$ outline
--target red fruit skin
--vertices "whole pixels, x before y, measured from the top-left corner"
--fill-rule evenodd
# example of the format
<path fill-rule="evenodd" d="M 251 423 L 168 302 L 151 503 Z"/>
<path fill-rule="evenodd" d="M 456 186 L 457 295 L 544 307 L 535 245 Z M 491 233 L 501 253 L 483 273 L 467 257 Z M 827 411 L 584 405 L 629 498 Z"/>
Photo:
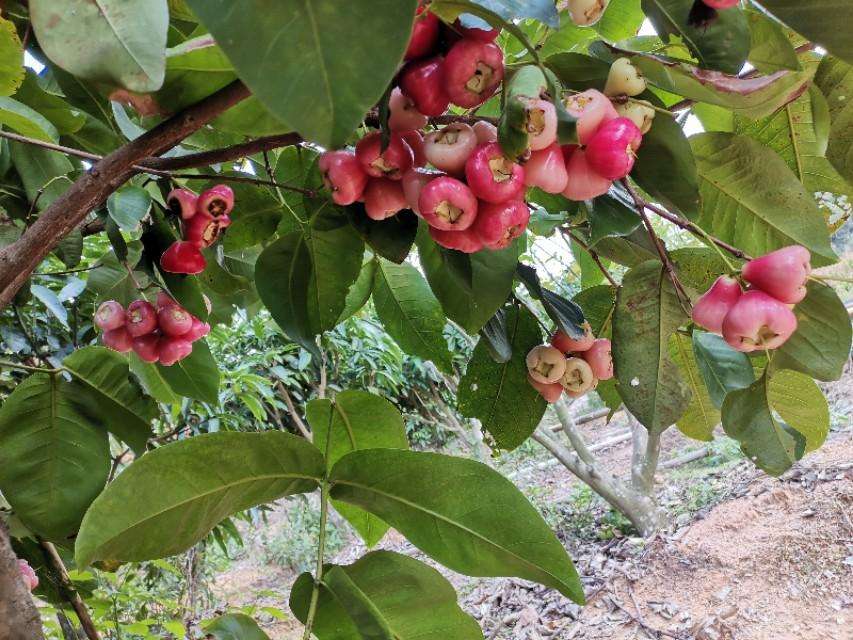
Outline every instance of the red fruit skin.
<path fill-rule="evenodd" d="M 579 339 L 573 339 L 560 330 L 556 331 L 551 338 L 551 345 L 565 354 L 585 352 L 591 348 L 595 342 L 595 338 L 588 324 L 584 327 L 585 332 L 583 337 Z"/>
<path fill-rule="evenodd" d="M 104 331 L 114 330 L 124 326 L 126 320 L 124 307 L 116 301 L 111 300 L 103 302 L 98 308 L 94 317 L 94 322 L 98 327 Z"/>
<path fill-rule="evenodd" d="M 571 96 L 566 103 L 567 111 L 579 120 L 576 125 L 579 143 L 583 145 L 587 144 L 602 124 L 619 117 L 610 99 L 598 90 L 592 89 Z"/>
<path fill-rule="evenodd" d="M 402 138 L 409 146 L 413 154 L 413 168 L 424 167 L 427 163 L 427 159 L 424 144 L 424 138 L 420 132 L 415 130 L 398 132 Z"/>
<path fill-rule="evenodd" d="M 473 108 L 482 104 L 496 92 L 504 77 L 504 61 L 502 49 L 494 44 L 472 39 L 463 39 L 453 45 L 445 58 L 444 88 L 452 103 L 465 108 Z"/>
<path fill-rule="evenodd" d="M 566 169 L 568 176 L 568 182 L 563 194 L 569 200 L 582 201 L 597 197 L 607 192 L 613 182 L 597 173 L 589 165 L 586 154 L 586 150 L 573 145 L 567 145 L 562 148 L 566 164 Z"/>
<path fill-rule="evenodd" d="M 471 189 L 464 183 L 454 178 L 442 176 L 431 181 L 422 188 L 418 204 L 421 215 L 430 226 L 440 230 L 459 231 L 469 228 L 475 221 L 478 211 L 478 202 Z"/>
<path fill-rule="evenodd" d="M 442 174 L 418 168 L 414 168 L 405 173 L 401 182 L 408 207 L 420 217 L 419 199 L 420 194 L 424 186 Z"/>
<path fill-rule="evenodd" d="M 785 304 L 796 304 L 802 301 L 808 292 L 806 286 L 811 272 L 810 253 L 805 247 L 798 245 L 792 245 L 775 251 L 750 261 L 745 265 L 742 271 L 743 278 L 755 288 L 762 290 Z"/>
<path fill-rule="evenodd" d="M 190 355 L 193 348 L 191 342 L 181 337 L 165 337 L 160 340 L 159 347 L 159 361 L 162 366 L 171 366 Z"/>
<path fill-rule="evenodd" d="M 703 0 L 704 4 L 710 7 L 718 10 L 730 8 L 737 6 L 739 4 L 739 0 Z"/>
<path fill-rule="evenodd" d="M 553 383 L 542 383 L 535 380 L 528 373 L 528 381 L 550 405 L 558 401 L 561 397 L 563 393 L 563 387 L 559 382 Z"/>
<path fill-rule="evenodd" d="M 476 253 L 485 247 L 471 228 L 460 231 L 444 230 L 429 227 L 429 231 L 430 235 L 436 243 L 445 248 L 458 251 L 469 254 Z"/>
<path fill-rule="evenodd" d="M 477 40 L 483 42 L 494 42 L 500 33 L 500 29 L 484 29 L 473 27 L 466 27 L 462 26 L 458 19 L 453 24 L 453 29 L 457 32 L 464 38 Z"/>
<path fill-rule="evenodd" d="M 612 347 L 610 339 L 596 339 L 590 348 L 579 355 L 589 364 L 596 379 L 600 381 L 612 379 L 614 375 L 612 356 Z"/>
<path fill-rule="evenodd" d="M 205 213 L 215 218 L 229 215 L 234 208 L 234 195 L 233 191 L 229 186 L 219 184 L 205 191 L 199 196 L 197 204 L 197 212 L 201 213 Z"/>
<path fill-rule="evenodd" d="M 731 347 L 739 351 L 746 352 L 768 349 L 776 349 L 783 345 L 797 329 L 798 321 L 792 310 L 782 302 L 759 290 L 751 290 L 744 293 L 725 317 L 722 327 L 722 336 Z"/>
<path fill-rule="evenodd" d="M 538 99 L 529 101 L 526 108 L 528 128 L 529 148 L 535 152 L 546 148 L 555 143 L 557 139 L 557 116 L 554 104 L 547 100 Z"/>
<path fill-rule="evenodd" d="M 530 159 L 524 164 L 525 178 L 525 185 L 537 187 L 548 193 L 556 194 L 564 191 L 568 184 L 568 174 L 562 151 L 559 145 L 555 143 L 546 148 L 532 153 Z"/>
<path fill-rule="evenodd" d="M 413 30 L 404 57 L 406 61 L 417 59 L 430 55 L 435 48 L 439 36 L 441 23 L 437 16 L 428 11 L 424 6 L 419 6 L 414 20 Z"/>
<path fill-rule="evenodd" d="M 126 316 L 126 323 L 125 327 L 129 334 L 134 338 L 152 332 L 158 328 L 157 312 L 154 306 L 145 300 L 137 300 L 128 305 Z"/>
<path fill-rule="evenodd" d="M 39 578 L 33 569 L 26 560 L 18 559 L 18 567 L 21 575 L 27 587 L 30 592 L 34 591 L 39 586 Z"/>
<path fill-rule="evenodd" d="M 172 305 L 177 305 L 176 301 L 164 291 L 158 291 L 156 298 L 155 305 L 158 310 Z"/>
<path fill-rule="evenodd" d="M 161 340 L 160 336 L 155 333 L 151 333 L 133 339 L 133 350 L 139 358 L 148 363 L 156 363 L 159 359 L 159 345 Z"/>
<path fill-rule="evenodd" d="M 191 242 L 185 241 L 176 241 L 162 255 L 160 261 L 161 268 L 165 271 L 170 273 L 189 274 L 197 274 L 202 272 L 206 267 L 206 261 L 204 257 L 197 246 Z"/>
<path fill-rule="evenodd" d="M 472 127 L 463 123 L 455 123 L 446 126 L 440 130 L 431 132 L 424 137 L 424 150 L 427 161 L 439 170 L 456 175 L 464 173 L 466 161 L 477 146 L 477 137 Z"/>
<path fill-rule="evenodd" d="M 193 244 L 200 249 L 210 247 L 217 241 L 224 230 L 232 223 L 229 215 L 212 216 L 200 210 L 194 217 L 184 222 L 184 240 Z"/>
<path fill-rule="evenodd" d="M 106 331 L 102 336 L 102 341 L 105 346 L 110 349 L 122 353 L 126 353 L 132 350 L 133 346 L 133 339 L 124 326 L 110 331 Z"/>
<path fill-rule="evenodd" d="M 406 131 L 422 129 L 428 124 L 428 118 L 417 110 L 412 100 L 403 94 L 399 87 L 395 87 L 392 91 L 389 101 L 389 126 L 392 131 Z"/>
<path fill-rule="evenodd" d="M 176 337 L 184 335 L 192 329 L 193 321 L 193 316 L 187 311 L 176 305 L 171 305 L 158 310 L 158 325 L 160 329 L 165 335 Z"/>
<path fill-rule="evenodd" d="M 364 200 L 366 212 L 369 218 L 379 221 L 386 219 L 395 215 L 400 211 L 408 207 L 404 192 L 400 181 L 381 178 L 372 178 L 365 189 Z"/>
<path fill-rule="evenodd" d="M 472 127 L 476 136 L 478 145 L 480 145 L 492 142 L 497 142 L 498 138 L 498 131 L 495 125 L 486 121 L 478 121 Z"/>
<path fill-rule="evenodd" d="M 477 197 L 487 202 L 498 203 L 521 198 L 525 188 L 525 172 L 521 165 L 512 161 L 504 156 L 502 149 L 498 143 L 488 143 L 477 147 L 466 162 L 465 172 L 468 185 Z"/>
<path fill-rule="evenodd" d="M 392 133 L 388 147 L 382 152 L 382 136 L 380 132 L 374 132 L 361 139 L 356 146 L 356 156 L 362 168 L 370 177 L 400 180 L 405 172 L 412 167 L 414 160 L 414 155 L 410 147 L 398 133 Z"/>
<path fill-rule="evenodd" d="M 642 134 L 639 128 L 630 120 L 626 118 L 617 118 L 603 124 L 589 142 L 586 148 L 586 156 L 590 167 L 598 174 L 611 180 L 616 180 L 626 177 L 633 168 L 636 157 L 636 151 L 639 147 L 642 139 Z"/>
<path fill-rule="evenodd" d="M 186 340 L 192 343 L 197 341 L 205 337 L 210 333 L 211 329 L 209 324 L 200 320 L 197 318 L 193 317 L 191 329 L 185 335 L 181 336 Z"/>
<path fill-rule="evenodd" d="M 401 73 L 400 80 L 400 87 L 403 94 L 412 100 L 417 110 L 422 114 L 429 117 L 436 117 L 442 115 L 448 108 L 450 100 L 444 87 L 444 61 L 440 56 L 408 64 Z"/>
<path fill-rule="evenodd" d="M 192 217 L 196 214 L 197 210 L 198 195 L 186 188 L 179 188 L 171 191 L 167 197 L 167 205 L 171 211 L 178 215 L 180 215 L 182 219 L 186 220 Z"/>
<path fill-rule="evenodd" d="M 526 230 L 530 216 L 530 211 L 528 206 L 524 201 L 516 200 L 497 204 L 489 203 L 481 203 L 474 223 L 471 228 L 484 245 L 491 250 L 501 250 L 507 247 Z"/>
<path fill-rule="evenodd" d="M 361 199 L 368 180 L 368 176 L 352 152 L 340 151 L 324 152 L 317 163 L 322 174 L 324 185 L 331 191 L 333 200 L 336 204 L 347 206 Z"/>
<path fill-rule="evenodd" d="M 738 301 L 743 293 L 740 284 L 736 279 L 726 276 L 720 276 L 706 293 L 701 296 L 694 305 L 691 316 L 695 324 L 717 334 L 721 334 L 724 319 L 728 313 Z"/>

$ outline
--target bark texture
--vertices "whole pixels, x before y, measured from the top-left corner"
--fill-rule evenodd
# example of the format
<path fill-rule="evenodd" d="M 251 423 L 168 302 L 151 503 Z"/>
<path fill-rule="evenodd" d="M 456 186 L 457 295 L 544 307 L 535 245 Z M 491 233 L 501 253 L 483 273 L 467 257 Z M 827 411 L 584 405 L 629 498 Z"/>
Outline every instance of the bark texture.
<path fill-rule="evenodd" d="M 6 526 L 0 521 L 0 640 L 44 640 L 40 617 L 27 587 L 21 576 L 17 558 L 12 549 Z"/>

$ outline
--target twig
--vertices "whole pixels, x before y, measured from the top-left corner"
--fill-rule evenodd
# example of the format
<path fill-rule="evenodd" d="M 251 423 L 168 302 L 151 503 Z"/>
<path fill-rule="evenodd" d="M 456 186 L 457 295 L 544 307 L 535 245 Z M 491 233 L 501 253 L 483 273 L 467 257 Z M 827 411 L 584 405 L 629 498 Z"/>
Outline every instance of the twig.
<path fill-rule="evenodd" d="M 66 568 L 54 545 L 44 540 L 39 541 L 46 554 L 47 558 L 60 577 L 61 591 L 74 610 L 86 635 L 89 640 L 101 640 L 100 636 L 92 620 L 88 610 L 76 590 L 69 576 Z"/>
<path fill-rule="evenodd" d="M 581 239 L 569 229 L 562 227 L 560 227 L 561 232 L 568 236 L 590 256 L 605 277 L 613 287 L 618 287 L 619 285 L 603 264 L 598 254 L 594 251 Z"/>
<path fill-rule="evenodd" d="M 313 435 L 312 433 L 305 424 L 296 410 L 294 404 L 290 395 L 286 388 L 281 381 L 277 381 L 277 387 L 284 400 L 293 421 L 295 425 L 305 439 L 309 441 L 313 441 Z"/>

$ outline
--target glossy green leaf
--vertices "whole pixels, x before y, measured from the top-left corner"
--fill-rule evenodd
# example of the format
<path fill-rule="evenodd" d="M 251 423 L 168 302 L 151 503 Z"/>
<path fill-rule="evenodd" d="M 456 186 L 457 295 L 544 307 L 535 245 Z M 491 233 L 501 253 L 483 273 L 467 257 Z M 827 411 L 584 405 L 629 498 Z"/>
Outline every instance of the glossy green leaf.
<path fill-rule="evenodd" d="M 351 565 L 330 567 L 323 579 L 314 626 L 314 634 L 321 640 L 358 640 L 362 638 L 383 637 L 368 633 L 363 620 L 363 612 L 367 609 L 370 613 L 369 621 L 375 627 L 391 633 L 394 640 L 482 640 L 483 634 L 477 623 L 458 606 L 456 594 L 451 584 L 438 571 L 415 559 L 389 551 L 376 551 L 366 555 Z M 306 573 L 298 578 L 291 592 L 290 606 L 297 618 L 304 623 L 307 617 L 313 582 L 311 575 Z"/>
<path fill-rule="evenodd" d="M 800 70 L 801 66 L 797 54 L 782 25 L 759 11 L 749 10 L 745 12 L 749 26 L 751 38 L 751 45 L 748 60 L 759 72 L 768 73 L 782 69 Z"/>
<path fill-rule="evenodd" d="M 144 395 L 139 387 L 131 380 L 128 362 L 125 357 L 104 347 L 90 346 L 75 351 L 63 361 L 63 366 L 73 377 L 72 386 L 80 388 L 80 402 L 86 402 L 91 413 L 98 416 L 98 421 L 107 429 L 133 448 L 137 455 L 144 453 L 147 440 L 152 436 L 151 423 L 159 414 L 156 404 Z"/>
<path fill-rule="evenodd" d="M 76 543 L 77 566 L 84 567 L 97 560 L 136 561 L 167 557 L 184 551 L 203 538 L 225 517 L 256 505 L 271 502 L 287 495 L 312 491 L 317 488 L 324 471 L 324 460 L 315 446 L 301 438 L 281 432 L 251 433 L 222 432 L 197 436 L 166 445 L 143 456 L 122 472 L 94 502 L 84 518 Z"/>
<path fill-rule="evenodd" d="M 585 289 L 574 296 L 573 301 L 583 309 L 584 315 L 591 328 L 593 334 L 598 337 L 605 337 L 610 335 L 611 323 L 614 310 L 616 289 L 610 285 L 600 285 Z"/>
<path fill-rule="evenodd" d="M 405 352 L 433 362 L 441 369 L 448 373 L 452 373 L 452 360 L 443 332 L 446 321 L 439 302 L 432 293 L 426 281 L 416 268 L 406 263 L 398 265 L 380 258 L 377 265 L 373 291 L 374 304 L 380 320 L 388 333 Z"/>
<path fill-rule="evenodd" d="M 375 280 L 375 274 L 378 267 L 376 260 L 369 258 L 363 263 L 362 268 L 355 282 L 347 295 L 345 307 L 340 316 L 338 323 L 342 322 L 360 311 L 371 297 Z"/>
<path fill-rule="evenodd" d="M 384 449 L 355 451 L 341 459 L 331 473 L 331 496 L 368 510 L 381 518 L 403 534 L 417 547 L 450 569 L 471 576 L 513 576 L 531 580 L 553 588 L 580 604 L 584 599 L 582 586 L 572 563 L 562 545 L 536 510 L 513 484 L 486 465 L 469 460 L 431 453 Z M 476 496 L 476 506 L 472 508 L 470 496 Z"/>
<path fill-rule="evenodd" d="M 151 206 L 151 197 L 147 191 L 140 187 L 130 185 L 112 193 L 107 200 L 107 209 L 110 216 L 122 230 L 132 231 L 138 228 L 140 223 L 150 210 Z"/>
<path fill-rule="evenodd" d="M 36 209 L 40 212 L 50 205 L 69 188 L 72 183 L 71 173 L 75 169 L 67 157 L 60 153 L 18 142 L 10 142 L 9 147 L 12 161 L 22 180 L 29 202 L 37 201 Z"/>
<path fill-rule="evenodd" d="M 853 63 L 853 44 L 846 30 L 838 25 L 849 25 L 853 20 L 853 6 L 845 0 L 811 0 L 807 3 L 796 0 L 760 0 L 760 4 L 780 20 L 807 38 L 824 47 L 831 53 Z"/>
<path fill-rule="evenodd" d="M 690 401 L 690 389 L 685 384 L 669 354 L 668 347 L 670 336 L 688 319 L 678 300 L 673 284 L 659 262 L 649 261 L 632 268 L 625 276 L 618 294 L 613 321 L 613 358 L 618 390 L 627 408 L 648 430 L 659 432 L 676 423 L 682 416 Z"/>
<path fill-rule="evenodd" d="M 351 451 L 375 448 L 408 449 L 408 442 L 402 415 L 396 407 L 383 398 L 363 391 L 348 390 L 336 394 L 334 401 L 323 399 L 313 400 L 306 405 L 306 416 L 314 436 L 314 443 L 322 452 L 328 452 L 326 460 L 329 469 L 342 457 Z M 388 530 L 388 525 L 375 516 L 356 507 L 335 501 L 334 506 L 355 528 L 370 548 L 378 543 Z"/>
<path fill-rule="evenodd" d="M 587 216 L 590 227 L 590 246 L 594 246 L 601 238 L 628 235 L 643 223 L 635 211 L 625 205 L 617 199 L 606 194 L 591 201 L 591 207 L 587 206 Z"/>
<path fill-rule="evenodd" d="M 68 135 L 81 129 L 89 116 L 73 106 L 53 88 L 48 88 L 45 82 L 40 82 L 39 77 L 32 71 L 28 71 L 23 83 L 15 94 L 15 99 L 33 109 L 49 121 L 61 135 Z"/>
<path fill-rule="evenodd" d="M 13 94 L 23 81 L 25 73 L 23 62 L 23 47 L 13 22 L 0 16 L 0 96 L 8 96 Z"/>
<path fill-rule="evenodd" d="M 54 125 L 37 111 L 26 105 L 14 99 L 6 97 L 0 97 L 0 125 L 24 136 L 47 142 L 58 143 L 59 135 Z"/>
<path fill-rule="evenodd" d="M 30 291 L 34 298 L 38 299 L 57 320 L 67 329 L 69 328 L 68 321 L 68 314 L 67 310 L 59 299 L 54 291 L 42 285 L 30 285 Z"/>
<path fill-rule="evenodd" d="M 677 428 L 686 436 L 695 440 L 712 441 L 714 429 L 720 422 L 720 413 L 713 403 L 706 388 L 696 361 L 689 337 L 676 333 L 670 337 L 670 356 L 677 365 L 683 379 L 691 391 L 691 399 L 684 413 L 676 423 Z"/>
<path fill-rule="evenodd" d="M 96 3 L 85 0 L 31 0 L 29 6 L 31 22 L 42 51 L 56 64 L 74 76 L 138 92 L 157 91 L 164 79 L 166 41 L 169 17 L 167 0 L 100 0 Z"/>
<path fill-rule="evenodd" d="M 692 343 L 694 356 L 699 370 L 712 403 L 716 409 L 720 409 L 727 394 L 732 391 L 750 386 L 755 380 L 754 369 L 747 355 L 733 349 L 718 335 L 697 330 L 693 332 Z"/>
<path fill-rule="evenodd" d="M 707 291 L 721 275 L 729 273 L 730 269 L 728 265 L 716 250 L 704 247 L 686 247 L 670 251 L 670 257 L 676 269 L 677 275 L 684 286 L 693 290 L 697 297 Z M 728 260 L 735 265 L 741 264 L 738 260 L 729 255 Z"/>
<path fill-rule="evenodd" d="M 343 144 L 370 108 L 376 104 L 396 71 L 406 47 L 416 6 L 415 0 L 354 0 L 343 5 L 335 0 L 302 0 L 271 5 L 263 0 L 253 0 L 237 5 L 227 0 L 188 0 L 187 4 L 208 28 L 233 64 L 241 78 L 264 105 L 281 121 L 308 139 L 329 148 Z M 366 33 L 381 34 L 381 38 L 364 37 Z"/>
<path fill-rule="evenodd" d="M 160 374 L 174 392 L 182 396 L 199 400 L 215 405 L 218 401 L 220 378 L 219 369 L 205 341 L 199 341 L 193 344 L 193 350 L 190 356 L 170 366 L 157 365 Z"/>
<path fill-rule="evenodd" d="M 20 520 L 34 533 L 56 541 L 63 541 L 75 532 L 86 510 L 103 488 L 110 470 L 110 453 L 107 432 L 79 401 L 77 388 L 64 380 L 61 375 L 38 373 L 21 382 L 6 399 L 0 409 L 0 489 Z"/>
<path fill-rule="evenodd" d="M 820 448 L 826 440 L 830 427 L 830 414 L 827 400 L 820 388 L 809 376 L 797 372 L 785 370 L 774 373 L 767 387 L 767 395 L 770 404 L 784 422 L 800 433 L 806 440 L 806 452 L 814 451 Z"/>
<path fill-rule="evenodd" d="M 483 328 L 479 333 L 480 337 L 493 360 L 497 363 L 502 364 L 509 362 L 512 357 L 513 352 L 508 333 L 506 311 L 506 307 L 501 307 Z"/>
<path fill-rule="evenodd" d="M 360 202 L 346 208 L 351 225 L 375 254 L 389 261 L 400 264 L 406 259 L 412 249 L 418 229 L 418 218 L 411 210 L 403 210 L 396 215 L 381 221 L 371 220 L 366 214 L 364 207 Z"/>
<path fill-rule="evenodd" d="M 578 340 L 583 336 L 585 319 L 581 308 L 573 302 L 543 286 L 535 269 L 528 265 L 519 263 L 517 270 L 520 279 L 524 284 L 532 298 L 540 302 L 549 318 L 554 322 L 555 327 L 562 331 L 567 335 Z"/>
<path fill-rule="evenodd" d="M 694 220 L 706 231 L 754 255 L 762 255 L 779 248 L 793 244 L 800 244 L 811 250 L 814 265 L 827 265 L 837 259 L 829 243 L 829 234 L 822 214 L 814 200 L 781 158 L 768 148 L 748 137 L 715 132 L 695 135 L 690 139 L 698 165 L 702 203 L 700 215 Z"/>
<path fill-rule="evenodd" d="M 610 65 L 606 62 L 585 54 L 574 52 L 564 52 L 551 55 L 545 59 L 544 63 L 558 78 L 565 88 L 580 91 L 592 88 L 603 90 L 609 71 Z"/>
<path fill-rule="evenodd" d="M 144 362 L 135 355 L 130 355 L 128 361 L 130 372 L 135 376 L 146 393 L 158 402 L 166 404 L 180 403 L 181 397 L 174 392 L 162 376 L 158 367 L 154 364 Z"/>
<path fill-rule="evenodd" d="M 237 613 L 232 613 L 216 618 L 203 626 L 205 633 L 216 640 L 270 640 L 268 635 L 262 630 L 254 620 L 245 614 Z"/>
<path fill-rule="evenodd" d="M 482 338 L 475 348 L 465 374 L 459 384 L 458 405 L 460 412 L 467 417 L 479 419 L 484 430 L 492 437 L 497 448 L 511 450 L 522 444 L 533 432 L 543 417 L 547 405 L 540 395 L 529 383 L 527 377 L 526 355 L 534 347 L 542 343 L 542 336 L 535 318 L 525 307 L 508 307 L 506 311 L 507 336 L 513 356 L 508 362 L 498 363 L 492 358 L 487 344 Z"/>
<path fill-rule="evenodd" d="M 234 191 L 236 206 L 230 215 L 232 221 L 223 238 L 222 243 L 226 253 L 266 243 L 273 239 L 282 218 L 283 205 L 268 189 L 254 185 L 239 183 L 230 184 Z M 234 176 L 251 177 L 250 175 L 234 172 Z M 205 188 L 213 186 L 211 181 Z"/>

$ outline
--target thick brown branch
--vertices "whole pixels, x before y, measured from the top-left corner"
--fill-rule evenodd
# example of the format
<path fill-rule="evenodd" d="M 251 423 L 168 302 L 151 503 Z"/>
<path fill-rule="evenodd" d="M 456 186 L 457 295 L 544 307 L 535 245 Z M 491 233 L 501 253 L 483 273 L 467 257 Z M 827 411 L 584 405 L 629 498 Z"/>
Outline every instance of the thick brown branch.
<path fill-rule="evenodd" d="M 13 551 L 5 524 L 0 519 L 0 637 L 4 640 L 43 640 L 41 619 L 30 594 L 21 575 L 16 555 Z"/>
<path fill-rule="evenodd" d="M 203 152 L 168 158 L 151 157 L 143 159 L 139 164 L 142 170 L 150 169 L 167 171 L 208 166 L 235 160 L 266 151 L 288 146 L 293 146 L 303 142 L 302 137 L 295 133 L 283 134 L 259 138 L 228 147 Z"/>
<path fill-rule="evenodd" d="M 85 604 L 77 592 L 65 566 L 54 545 L 48 542 L 42 541 L 41 545 L 46 557 L 53 567 L 59 577 L 61 590 L 63 595 L 74 610 L 86 635 L 89 640 L 102 640 Z"/>
<path fill-rule="evenodd" d="M 162 154 L 225 111 L 250 95 L 248 88 L 241 82 L 235 81 L 198 103 L 168 119 L 98 162 L 61 196 L 42 212 L 37 221 L 27 229 L 19 240 L 0 251 L 0 309 L 4 308 L 40 262 L 66 234 L 82 223 L 88 213 L 103 204 L 107 197 L 138 171 L 134 168 L 141 160 Z"/>

